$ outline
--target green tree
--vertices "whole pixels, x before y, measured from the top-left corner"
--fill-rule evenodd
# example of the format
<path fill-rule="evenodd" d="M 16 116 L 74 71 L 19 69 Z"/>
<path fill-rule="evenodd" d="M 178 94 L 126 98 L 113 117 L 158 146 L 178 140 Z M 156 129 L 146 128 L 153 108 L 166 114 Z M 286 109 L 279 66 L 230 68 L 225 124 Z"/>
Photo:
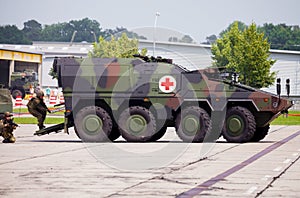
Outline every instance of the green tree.
<path fill-rule="evenodd" d="M 194 42 L 192 38 L 190 38 L 192 37 L 188 35 L 184 35 L 179 42 L 186 43 L 193 43 Z"/>
<path fill-rule="evenodd" d="M 214 35 L 211 35 L 207 37 L 206 38 L 207 42 L 204 44 L 212 44 L 216 42 L 217 38 L 217 36 L 213 34 Z"/>
<path fill-rule="evenodd" d="M 68 28 L 70 33 L 73 34 L 74 31 L 77 31 L 76 35 L 74 39 L 74 42 L 80 42 L 84 41 L 89 42 L 96 42 L 94 37 L 98 38 L 101 34 L 101 32 L 100 23 L 95 20 L 93 20 L 86 18 L 84 18 L 80 20 L 71 20 L 68 24 Z"/>
<path fill-rule="evenodd" d="M 300 27 L 298 26 L 293 26 L 292 29 L 292 39 L 287 42 L 287 46 L 290 47 L 287 49 L 291 50 L 295 50 L 300 51 Z"/>
<path fill-rule="evenodd" d="M 236 26 L 236 22 L 238 27 L 238 28 L 240 31 L 244 31 L 247 27 L 248 26 L 244 23 L 240 21 L 236 21 L 232 23 L 227 27 L 228 28 L 224 30 L 218 35 L 221 37 L 223 37 L 224 33 L 225 34 L 232 29 L 233 26 Z"/>
<path fill-rule="evenodd" d="M 65 30 L 67 29 L 65 28 L 67 24 L 68 23 L 56 23 L 58 24 L 46 25 L 43 29 L 41 35 L 41 40 L 46 41 L 56 41 L 65 42 L 70 41 L 72 35 L 69 35 L 69 32 Z M 69 40 L 66 39 L 68 38 Z"/>
<path fill-rule="evenodd" d="M 42 31 L 42 37 L 41 35 L 42 40 L 47 41 L 51 41 L 70 42 L 71 40 L 74 33 L 74 42 L 84 42 L 82 41 L 91 42 L 95 42 L 95 36 L 96 38 L 102 34 L 101 31 L 100 24 L 95 20 L 91 20 L 87 18 L 83 18 L 85 19 L 77 20 L 72 20 L 69 22 L 60 23 L 49 25 L 45 25 L 45 26 Z"/>
<path fill-rule="evenodd" d="M 235 70 L 240 75 L 239 79 L 247 85 L 258 88 L 267 87 L 273 84 L 275 79 L 275 72 L 270 72 L 270 69 L 275 62 L 276 61 L 269 58 L 270 54 L 269 52 L 270 46 L 268 42 L 263 33 L 259 33 L 255 24 L 253 22 L 247 29 L 246 27 L 243 31 L 239 29 L 238 22 L 235 22 L 231 27 L 223 36 L 222 38 L 218 39 L 216 43 L 212 47 L 212 52 L 213 56 L 214 64 L 219 67 L 224 67 Z"/>
<path fill-rule="evenodd" d="M 147 38 L 145 36 L 139 35 L 137 33 L 130 31 L 123 27 L 116 27 L 116 29 L 108 29 L 104 31 L 103 32 L 102 36 L 107 40 L 110 40 L 111 39 L 111 35 L 112 35 L 116 38 L 117 38 L 121 37 L 124 32 L 126 34 L 128 38 L 135 39 L 140 39 L 147 40 Z"/>
<path fill-rule="evenodd" d="M 265 33 L 265 37 L 268 38 L 269 43 L 270 41 L 271 47 L 272 49 L 289 50 L 296 50 L 300 51 L 300 31 L 299 26 L 289 26 L 285 24 L 281 24 L 275 25 L 266 23 L 266 24 L 259 28 L 260 31 Z"/>
<path fill-rule="evenodd" d="M 94 43 L 93 50 L 87 54 L 89 57 L 108 58 L 112 57 L 121 58 L 131 58 L 136 54 L 140 54 L 144 56 L 147 54 L 147 49 L 143 48 L 139 53 L 138 46 L 138 40 L 136 39 L 129 39 L 126 34 L 127 33 L 123 33 L 119 39 L 117 39 L 113 36 L 109 37 L 112 39 L 109 41 L 105 40 L 102 36 L 99 37 L 99 41 Z M 52 79 L 57 78 L 57 73 L 54 72 L 52 67 L 48 74 L 54 78 Z"/>
<path fill-rule="evenodd" d="M 109 57 L 126 58 L 130 58 L 134 55 L 139 53 L 138 48 L 138 40 L 136 39 L 129 39 L 126 34 L 127 33 L 123 33 L 120 38 L 117 39 L 113 36 L 111 36 L 109 41 L 105 40 L 102 36 L 99 37 L 99 41 L 98 43 L 94 43 L 93 50 L 87 55 L 90 57 L 96 57 L 105 58 Z M 144 55 L 147 53 L 147 50 L 143 49 L 142 48 L 141 54 Z"/>
<path fill-rule="evenodd" d="M 28 39 L 32 41 L 36 41 L 40 40 L 41 33 L 42 29 L 42 25 L 35 20 L 30 20 L 24 23 L 24 29 L 23 27 L 22 31 Z"/>
<path fill-rule="evenodd" d="M 22 31 L 17 28 L 17 26 L 13 25 L 8 25 L 4 26 L 0 26 L 0 43 L 13 44 L 31 44 L 31 41 L 28 39 L 26 37 Z"/>

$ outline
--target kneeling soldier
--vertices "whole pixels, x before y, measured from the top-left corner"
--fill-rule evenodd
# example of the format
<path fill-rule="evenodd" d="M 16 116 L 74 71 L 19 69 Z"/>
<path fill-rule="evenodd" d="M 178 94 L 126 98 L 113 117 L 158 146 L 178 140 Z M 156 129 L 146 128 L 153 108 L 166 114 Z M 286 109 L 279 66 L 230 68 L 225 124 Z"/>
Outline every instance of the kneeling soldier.
<path fill-rule="evenodd" d="M 11 113 L 7 112 L 5 112 L 4 117 L 0 122 L 0 128 L 1 136 L 4 138 L 3 143 L 14 143 L 16 140 L 13 134 L 13 130 L 15 130 L 18 125 L 17 124 L 13 122 L 12 116 L 14 116 Z"/>

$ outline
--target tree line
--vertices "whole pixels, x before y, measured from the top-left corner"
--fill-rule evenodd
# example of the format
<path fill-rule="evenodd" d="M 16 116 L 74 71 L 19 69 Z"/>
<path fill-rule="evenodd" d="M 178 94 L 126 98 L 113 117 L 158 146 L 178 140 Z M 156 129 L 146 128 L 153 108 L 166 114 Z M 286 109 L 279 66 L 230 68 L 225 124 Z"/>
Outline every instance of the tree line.
<path fill-rule="evenodd" d="M 266 23 L 262 26 L 257 26 L 257 31 L 264 34 L 264 36 L 270 44 L 270 48 L 272 49 L 285 50 L 293 50 L 300 51 L 300 29 L 299 25 L 291 25 L 281 24 L 275 25 L 271 23 Z M 220 36 L 212 35 L 206 37 L 206 42 L 202 43 L 205 44 L 214 44 L 218 38 L 222 38 L 224 34 L 228 32 L 232 27 L 235 23 L 234 21 L 233 23 L 229 25 L 227 29 L 223 30 L 219 35 Z M 238 30 L 243 31 L 249 27 L 244 23 L 240 21 L 237 21 L 238 25 Z"/>
<path fill-rule="evenodd" d="M 123 27 L 117 27 L 114 29 L 103 29 L 98 21 L 87 18 L 84 18 L 80 20 L 72 20 L 68 22 L 58 23 L 44 26 L 35 20 L 30 20 L 24 23 L 23 29 L 18 29 L 18 27 L 14 25 L 10 25 L 0 26 L 0 43 L 15 44 L 30 44 L 34 41 L 79 42 L 85 41 L 88 42 L 96 42 L 100 36 L 108 40 L 112 34 L 119 38 L 124 31 L 129 38 L 144 39 L 146 40 L 147 38 L 130 31 Z M 290 50 L 295 50 L 300 51 L 300 29 L 299 25 L 290 26 L 285 24 L 281 24 L 275 25 L 271 23 L 266 23 L 262 26 L 258 26 L 257 28 L 259 32 L 264 33 L 264 38 L 266 38 L 271 45 L 271 49 Z M 234 23 L 232 23 L 217 36 L 215 34 L 206 37 L 206 41 L 202 44 L 211 44 L 215 43 L 217 39 L 222 37 L 232 27 Z M 182 38 L 170 37 L 168 41 L 173 42 L 196 43 L 189 35 L 186 35 Z M 248 27 L 245 23 L 238 21 L 238 28 L 242 31 Z"/>
<path fill-rule="evenodd" d="M 24 23 L 23 29 L 18 29 L 18 27 L 14 25 L 10 25 L 0 26 L 0 43 L 13 44 L 30 44 L 34 41 L 45 41 L 68 42 L 96 42 L 99 37 L 108 38 L 112 35 L 115 35 L 116 37 L 121 36 L 121 33 L 125 32 L 129 38 L 146 39 L 146 38 L 128 30 L 122 27 L 116 27 L 116 29 L 102 29 L 100 24 L 98 21 L 87 18 L 84 18 L 80 20 L 72 20 L 68 22 L 58 23 L 53 24 L 44 26 L 35 20 L 30 20 Z"/>

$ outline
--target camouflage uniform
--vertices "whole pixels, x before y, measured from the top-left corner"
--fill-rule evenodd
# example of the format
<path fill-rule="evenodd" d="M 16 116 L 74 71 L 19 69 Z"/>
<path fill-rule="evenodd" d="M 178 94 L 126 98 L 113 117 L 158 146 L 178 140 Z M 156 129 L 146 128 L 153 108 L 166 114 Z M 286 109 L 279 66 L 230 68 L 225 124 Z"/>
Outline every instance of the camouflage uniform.
<path fill-rule="evenodd" d="M 50 111 L 47 107 L 43 100 L 43 96 L 44 96 L 43 92 L 38 92 L 36 97 L 34 97 L 29 101 L 27 105 L 28 109 L 28 110 L 33 116 L 37 118 L 38 122 L 39 129 L 41 129 L 45 128 L 44 123 L 44 121 L 46 117 L 47 111 L 50 113 Z"/>
<path fill-rule="evenodd" d="M 13 131 L 18 125 L 14 123 L 12 119 L 11 118 L 12 116 L 13 115 L 8 112 L 7 111 L 4 115 L 6 116 L 0 121 L 0 133 L 3 138 L 4 138 L 3 143 L 14 143 L 16 140 L 13 134 Z"/>

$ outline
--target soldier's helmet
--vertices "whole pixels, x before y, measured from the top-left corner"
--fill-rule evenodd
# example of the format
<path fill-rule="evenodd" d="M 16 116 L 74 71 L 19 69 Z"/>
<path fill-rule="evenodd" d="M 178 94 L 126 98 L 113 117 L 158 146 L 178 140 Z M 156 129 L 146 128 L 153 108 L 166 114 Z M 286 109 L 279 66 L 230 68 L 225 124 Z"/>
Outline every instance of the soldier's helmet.
<path fill-rule="evenodd" d="M 43 97 L 44 96 L 44 92 L 42 91 L 38 91 L 36 94 L 37 97 Z"/>
<path fill-rule="evenodd" d="M 5 112 L 4 115 L 6 117 L 10 117 L 14 115 L 9 112 Z"/>

